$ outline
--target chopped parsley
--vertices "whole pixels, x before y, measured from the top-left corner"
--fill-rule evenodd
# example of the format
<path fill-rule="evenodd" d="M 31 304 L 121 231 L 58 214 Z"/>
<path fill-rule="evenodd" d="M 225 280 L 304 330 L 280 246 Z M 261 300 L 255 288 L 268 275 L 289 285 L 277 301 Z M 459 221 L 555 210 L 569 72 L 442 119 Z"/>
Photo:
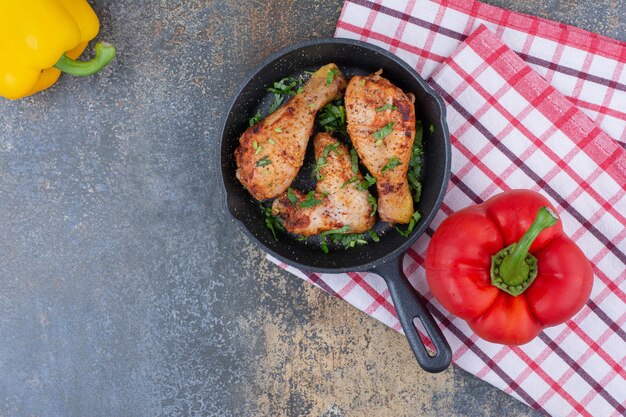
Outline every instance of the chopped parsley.
<path fill-rule="evenodd" d="M 268 110 L 268 114 L 273 113 L 283 102 L 286 96 L 294 96 L 297 94 L 302 92 L 302 86 L 303 82 L 301 78 L 285 77 L 274 83 L 266 91 L 273 93 L 273 99 Z M 257 112 L 254 116 L 249 119 L 249 126 L 251 127 L 262 121 L 262 116 L 260 112 Z M 281 132 L 278 129 L 277 132 Z"/>
<path fill-rule="evenodd" d="M 343 99 L 340 99 L 333 102 L 326 104 L 321 110 L 317 117 L 317 123 L 327 132 L 333 132 L 346 133 L 346 114 Z"/>
<path fill-rule="evenodd" d="M 358 174 L 358 164 L 359 160 L 358 159 L 358 155 L 356 149 L 352 148 L 351 150 L 350 148 L 351 164 L 351 169 L 354 174 Z"/>
<path fill-rule="evenodd" d="M 341 245 L 346 249 L 354 248 L 357 245 L 363 245 L 368 243 L 366 237 L 368 234 L 372 241 L 376 242 L 380 241 L 380 237 L 372 230 L 368 231 L 366 236 L 366 233 L 354 234 L 346 233 L 350 230 L 350 226 L 346 225 L 339 229 L 327 231 L 320 233 L 321 243 L 321 248 L 324 253 L 329 253 L 328 240 L 331 240 L 334 244 Z"/>
<path fill-rule="evenodd" d="M 298 203 L 298 198 L 293 192 L 293 190 L 290 186 L 287 191 L 287 196 L 289 201 L 293 204 L 295 204 L 297 201 Z"/>
<path fill-rule="evenodd" d="M 278 81 L 273 83 L 273 87 L 269 87 L 267 91 L 275 94 L 296 96 L 297 90 L 296 86 L 300 87 L 302 84 L 302 80 L 292 77 L 285 77 Z"/>
<path fill-rule="evenodd" d="M 314 175 L 317 180 L 321 180 L 325 177 L 319 173 L 322 167 L 326 166 L 327 162 L 327 157 L 331 151 L 337 152 L 340 143 L 334 143 L 326 146 L 321 156 L 317 159 L 316 164 L 314 170 Z"/>
<path fill-rule="evenodd" d="M 258 123 L 262 120 L 262 117 L 259 111 L 253 117 L 249 119 L 249 127 L 251 127 Z"/>
<path fill-rule="evenodd" d="M 416 122 L 416 133 L 409 163 L 408 180 L 413 196 L 414 203 L 418 203 L 421 197 L 422 186 L 420 180 L 421 172 L 423 164 L 423 127 L 421 121 Z"/>
<path fill-rule="evenodd" d="M 364 176 L 364 181 L 358 184 L 356 188 L 360 191 L 364 191 L 376 183 L 376 179 L 373 177 L 368 173 Z"/>
<path fill-rule="evenodd" d="M 285 230 L 281 219 L 273 214 L 271 207 L 267 207 L 261 204 L 259 206 L 261 210 L 265 217 L 265 222 L 266 226 L 271 232 L 275 240 L 279 241 L 277 237 L 276 231 L 284 232 Z"/>
<path fill-rule="evenodd" d="M 257 161 L 256 166 L 261 167 L 269 165 L 272 163 L 268 156 L 266 155 L 265 157 L 264 155 L 261 159 Z"/>
<path fill-rule="evenodd" d="M 331 235 L 331 239 L 333 240 L 333 243 L 340 244 L 344 245 L 344 249 L 353 248 L 358 244 L 359 245 L 367 244 L 368 243 L 366 239 L 364 234 L 344 234 L 342 235 Z"/>
<path fill-rule="evenodd" d="M 404 237 L 408 237 L 413 230 L 418 221 L 421 217 L 421 215 L 419 211 L 415 211 L 412 216 L 409 224 L 406 230 L 404 231 L 403 231 L 397 227 L 395 227 L 396 231 L 401 235 Z"/>
<path fill-rule="evenodd" d="M 270 92 L 274 94 L 273 100 L 270 106 L 268 113 L 273 113 L 283 102 L 286 96 L 294 96 L 301 91 L 302 87 L 302 80 L 291 77 L 285 77 L 278 81 L 279 82 L 274 82 L 272 87 L 268 88 L 267 92 Z"/>
<path fill-rule="evenodd" d="M 374 216 L 376 213 L 378 207 L 377 204 L 377 200 L 370 194 L 369 193 L 367 199 L 369 204 L 371 205 L 372 209 L 370 216 Z"/>
<path fill-rule="evenodd" d="M 348 185 L 357 181 L 358 181 L 358 176 L 354 176 L 343 183 L 340 187 L 340 188 L 344 188 Z"/>
<path fill-rule="evenodd" d="M 284 99 L 283 96 L 282 96 L 278 94 L 274 94 L 274 98 L 272 102 L 268 111 L 269 114 L 273 113 L 282 103 Z"/>
<path fill-rule="evenodd" d="M 394 171 L 397 166 L 401 165 L 400 161 L 399 160 L 396 156 L 393 156 L 393 157 L 389 159 L 388 163 L 382 167 L 381 172 L 382 173 L 384 173 L 389 170 Z"/>
<path fill-rule="evenodd" d="M 376 112 L 381 112 L 387 110 L 397 110 L 397 107 L 392 105 L 393 104 L 388 103 L 381 107 L 376 109 Z"/>
<path fill-rule="evenodd" d="M 346 225 L 339 229 L 326 231 L 319 234 L 321 241 L 321 248 L 324 253 L 328 253 L 329 251 L 327 244 L 327 238 L 329 235 L 342 234 L 346 233 L 350 228 L 350 225 Z"/>
<path fill-rule="evenodd" d="M 306 199 L 299 203 L 298 206 L 301 208 L 307 208 L 316 206 L 322 203 L 322 201 L 318 199 L 315 198 L 315 191 L 310 191 L 307 195 Z"/>
<path fill-rule="evenodd" d="M 374 132 L 374 137 L 376 140 L 375 145 L 379 146 L 383 143 L 383 139 L 387 136 L 393 132 L 393 128 L 394 124 L 393 122 L 389 122 L 389 123 L 376 132 Z"/>
<path fill-rule="evenodd" d="M 329 69 L 327 74 L 326 81 L 326 85 L 329 86 L 332 82 L 337 71 L 334 69 Z"/>

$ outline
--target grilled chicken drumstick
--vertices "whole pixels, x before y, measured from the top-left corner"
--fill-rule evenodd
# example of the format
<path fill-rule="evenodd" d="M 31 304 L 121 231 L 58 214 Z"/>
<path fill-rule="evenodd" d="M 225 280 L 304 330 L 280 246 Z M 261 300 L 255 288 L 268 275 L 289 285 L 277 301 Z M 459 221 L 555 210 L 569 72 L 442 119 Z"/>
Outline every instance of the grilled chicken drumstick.
<path fill-rule="evenodd" d="M 415 133 L 415 118 L 414 97 L 405 93 L 380 75 L 381 71 L 367 76 L 354 76 L 349 82 L 345 96 L 347 131 L 363 163 L 377 180 L 378 200 L 378 209 L 381 220 L 394 224 L 399 223 L 404 224 L 409 223 L 413 214 L 413 201 L 407 179 L 407 175 Z"/>
<path fill-rule="evenodd" d="M 372 228 L 375 222 L 375 214 L 369 202 L 371 197 L 367 189 L 358 186 L 364 181 L 357 166 L 352 163 L 350 154 L 345 145 L 340 143 L 327 133 L 318 133 L 314 139 L 314 150 L 317 163 L 316 170 L 318 180 L 315 192 L 307 194 L 297 190 L 290 189 L 274 200 L 272 208 L 273 213 L 281 218 L 285 227 L 289 232 L 304 236 L 315 235 L 325 231 L 338 229 L 349 225 L 347 233 L 361 233 Z"/>
<path fill-rule="evenodd" d="M 295 178 L 302 165 L 308 142 L 313 130 L 316 113 L 325 105 L 340 97 L 346 86 L 346 81 L 336 64 L 328 64 L 317 70 L 305 84 L 302 91 L 259 123 L 247 129 L 240 139 L 240 145 L 235 152 L 237 167 L 236 175 L 239 180 L 257 200 L 273 198 L 284 192 Z"/>

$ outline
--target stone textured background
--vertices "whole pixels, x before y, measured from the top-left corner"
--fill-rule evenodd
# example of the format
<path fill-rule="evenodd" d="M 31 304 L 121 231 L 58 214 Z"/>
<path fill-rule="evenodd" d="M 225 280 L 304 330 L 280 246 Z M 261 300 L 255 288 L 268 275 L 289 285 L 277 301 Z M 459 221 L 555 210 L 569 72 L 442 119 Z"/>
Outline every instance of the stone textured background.
<path fill-rule="evenodd" d="M 64 76 L 53 89 L 17 102 L 0 101 L 0 416 L 395 416 L 529 416 L 538 414 L 495 388 L 454 367 L 436 376 L 419 370 L 403 337 L 353 308 L 267 263 L 263 253 L 244 237 L 222 211 L 218 190 L 218 129 L 227 101 L 244 75 L 271 52 L 303 39 L 332 36 L 342 0 L 244 1 L 172 1 L 100 0 L 92 2 L 102 22 L 101 36 L 119 47 L 118 59 L 99 75 L 81 79 Z M 547 17 L 619 38 L 626 39 L 626 1 L 503 1 L 489 0 L 494 4 Z"/>

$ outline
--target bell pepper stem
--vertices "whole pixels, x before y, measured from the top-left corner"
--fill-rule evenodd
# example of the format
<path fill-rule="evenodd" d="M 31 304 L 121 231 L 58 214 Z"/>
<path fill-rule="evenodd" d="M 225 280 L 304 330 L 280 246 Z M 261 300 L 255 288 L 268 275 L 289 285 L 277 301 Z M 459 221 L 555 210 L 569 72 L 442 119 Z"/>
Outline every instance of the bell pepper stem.
<path fill-rule="evenodd" d="M 79 61 L 69 58 L 64 53 L 54 67 L 68 74 L 78 76 L 87 76 L 97 73 L 110 63 L 116 57 L 116 48 L 111 44 L 104 42 L 98 42 L 95 46 L 95 57 L 89 61 Z"/>
<path fill-rule="evenodd" d="M 525 291 L 536 277 L 538 272 L 537 267 L 537 260 L 533 255 L 529 254 L 529 250 L 532 244 L 537 237 L 543 230 L 552 226 L 557 223 L 558 218 L 552 210 L 546 207 L 539 208 L 539 210 L 535 219 L 530 227 L 518 242 L 511 245 L 503 249 L 496 254 L 492 258 L 491 272 L 492 284 L 512 295 L 517 296 Z"/>

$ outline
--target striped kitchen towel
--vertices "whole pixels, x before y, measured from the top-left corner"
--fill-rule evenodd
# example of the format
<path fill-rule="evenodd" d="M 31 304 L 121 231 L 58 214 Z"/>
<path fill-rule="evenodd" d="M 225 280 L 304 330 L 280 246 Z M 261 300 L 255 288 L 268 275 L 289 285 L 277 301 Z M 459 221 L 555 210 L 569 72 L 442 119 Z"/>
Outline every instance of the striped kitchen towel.
<path fill-rule="evenodd" d="M 379 1 L 349 0 L 345 2 L 335 35 L 374 43 L 397 54 L 414 67 L 445 99 L 453 148 L 452 177 L 442 208 L 430 228 L 410 249 L 404 259 L 404 270 L 414 287 L 423 295 L 452 347 L 454 363 L 546 414 L 561 416 L 626 416 L 626 105 L 626 44 L 575 28 L 472 1 L 386 0 Z M 591 298 L 585 307 L 567 323 L 547 329 L 531 342 L 515 348 L 484 342 L 463 321 L 449 314 L 432 296 L 424 279 L 424 255 L 434 229 L 451 213 L 513 187 L 533 189 L 548 197 L 559 212 L 565 231 L 576 241 L 593 264 L 594 282 Z M 401 331 L 385 282 L 373 273 L 354 273 L 334 275 L 300 271 L 273 260 L 282 266 L 394 328 Z"/>

